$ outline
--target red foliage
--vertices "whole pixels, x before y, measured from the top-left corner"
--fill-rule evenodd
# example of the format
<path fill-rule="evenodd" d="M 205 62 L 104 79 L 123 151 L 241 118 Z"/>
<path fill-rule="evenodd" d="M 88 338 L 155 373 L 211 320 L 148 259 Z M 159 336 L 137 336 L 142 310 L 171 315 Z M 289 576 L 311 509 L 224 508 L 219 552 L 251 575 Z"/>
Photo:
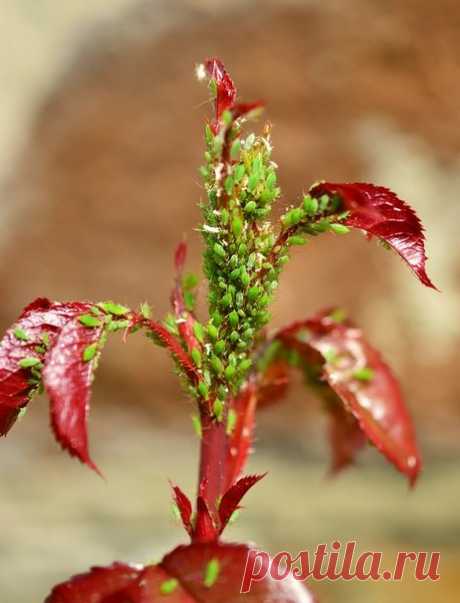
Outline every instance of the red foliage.
<path fill-rule="evenodd" d="M 324 182 L 313 187 L 310 192 L 313 196 L 318 197 L 325 194 L 338 196 L 349 214 L 344 223 L 348 226 L 364 230 L 370 235 L 376 236 L 392 247 L 407 263 L 423 284 L 432 288 L 436 288 L 428 277 L 425 267 L 426 259 L 423 228 L 419 219 L 413 209 L 387 188 L 364 183 L 355 183 L 339 184 Z"/>
<path fill-rule="evenodd" d="M 249 549 L 246 545 L 213 543 L 180 546 L 164 557 L 160 564 L 143 568 L 117 564 L 107 568 L 93 568 L 89 573 L 77 576 L 55 587 L 45 603 L 149 603 L 159 600 L 166 600 L 170 603 L 235 603 L 242 601 L 249 603 L 313 603 L 314 599 L 304 586 L 290 577 L 282 581 L 274 581 L 269 574 L 261 580 L 254 582 L 249 593 L 242 595 L 240 589 Z"/>
<path fill-rule="evenodd" d="M 219 132 L 220 123 L 223 113 L 227 110 L 231 112 L 234 120 L 241 118 L 262 107 L 264 103 L 261 101 L 256 101 L 248 103 L 235 103 L 237 92 L 235 85 L 226 70 L 222 62 L 216 58 L 211 58 L 206 60 L 205 65 L 206 70 L 211 80 L 215 82 L 216 86 L 215 111 L 215 118 L 212 125 L 215 133 Z"/>
<path fill-rule="evenodd" d="M 277 333 L 276 338 L 287 348 L 296 350 L 307 366 L 315 366 L 312 362 L 313 354 L 320 354 L 322 360 L 323 378 L 343 403 L 346 410 L 354 416 L 365 435 L 392 463 L 414 483 L 421 468 L 421 463 L 412 423 L 397 381 L 387 364 L 382 359 L 380 355 L 364 338 L 361 331 L 349 323 L 337 323 L 334 319 L 334 311 L 325 311 L 312 318 L 294 323 Z M 351 460 L 352 454 L 361 444 L 353 424 L 334 427 L 335 466 L 342 466 Z M 335 423 L 341 418 L 337 413 L 334 417 Z M 346 445 L 345 437 L 353 439 Z"/>

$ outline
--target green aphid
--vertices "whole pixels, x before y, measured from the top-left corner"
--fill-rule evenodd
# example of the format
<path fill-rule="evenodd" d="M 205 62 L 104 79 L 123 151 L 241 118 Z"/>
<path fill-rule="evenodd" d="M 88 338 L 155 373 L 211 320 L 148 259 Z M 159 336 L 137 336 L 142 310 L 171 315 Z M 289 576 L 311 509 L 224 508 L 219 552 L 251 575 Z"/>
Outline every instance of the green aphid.
<path fill-rule="evenodd" d="M 219 398 L 216 398 L 213 404 L 213 412 L 215 416 L 218 421 L 221 421 L 223 417 L 224 405 L 224 401 Z"/>
<path fill-rule="evenodd" d="M 277 177 L 276 172 L 273 170 L 269 172 L 265 181 L 266 187 L 269 189 L 273 189 L 275 186 L 277 182 Z"/>
<path fill-rule="evenodd" d="M 245 168 L 244 164 L 240 163 L 234 168 L 233 175 L 234 181 L 237 183 L 242 179 L 245 174 Z"/>
<path fill-rule="evenodd" d="M 226 346 L 225 342 L 222 340 L 220 340 L 216 342 L 213 349 L 216 355 L 221 356 L 225 350 Z"/>
<path fill-rule="evenodd" d="M 233 118 L 232 113 L 228 110 L 226 110 L 222 113 L 221 118 L 222 121 L 226 127 L 230 126 L 233 120 Z"/>
<path fill-rule="evenodd" d="M 238 368 L 239 372 L 241 373 L 245 373 L 252 365 L 252 359 L 248 358 L 245 358 L 240 364 Z"/>
<path fill-rule="evenodd" d="M 229 338 L 232 343 L 236 343 L 239 339 L 239 333 L 235 330 L 231 332 Z"/>
<path fill-rule="evenodd" d="M 216 97 L 217 95 L 217 83 L 215 79 L 210 79 L 208 84 L 208 88 L 212 97 Z"/>
<path fill-rule="evenodd" d="M 88 362 L 92 360 L 96 356 L 98 349 L 98 345 L 96 344 L 91 344 L 86 347 L 83 351 L 82 357 L 84 362 Z"/>
<path fill-rule="evenodd" d="M 257 254 L 254 252 L 252 252 L 249 256 L 247 262 L 247 266 L 248 270 L 252 270 L 255 266 L 257 259 Z"/>
<path fill-rule="evenodd" d="M 27 357 L 20 360 L 19 360 L 18 364 L 20 368 L 26 369 L 40 366 L 41 368 L 41 363 L 39 358 L 33 357 Z"/>
<path fill-rule="evenodd" d="M 241 270 L 240 275 L 240 280 L 243 286 L 246 287 L 249 285 L 251 279 L 246 269 L 246 268 L 243 267 Z"/>
<path fill-rule="evenodd" d="M 232 298 L 230 294 L 228 293 L 227 293 L 221 298 L 220 302 L 223 307 L 226 308 L 232 305 Z"/>
<path fill-rule="evenodd" d="M 319 204 L 317 199 L 309 195 L 305 195 L 303 198 L 303 208 L 307 215 L 312 216 L 318 213 Z"/>
<path fill-rule="evenodd" d="M 212 145 L 214 139 L 214 135 L 209 124 L 206 124 L 205 129 L 205 141 L 208 146 L 211 145 Z"/>
<path fill-rule="evenodd" d="M 218 327 L 222 324 L 223 320 L 223 316 L 221 315 L 219 311 L 215 310 L 212 314 L 211 319 L 212 319 L 212 323 L 217 327 Z"/>
<path fill-rule="evenodd" d="M 328 207 L 330 202 L 330 197 L 327 195 L 325 194 L 321 196 L 319 200 L 319 210 L 320 212 L 324 212 Z"/>
<path fill-rule="evenodd" d="M 193 326 L 193 328 L 194 334 L 196 338 L 200 343 L 204 343 L 205 334 L 203 326 L 200 322 L 196 321 Z"/>
<path fill-rule="evenodd" d="M 193 428 L 198 438 L 201 439 L 202 437 L 202 427 L 200 419 L 197 414 L 195 414 L 191 416 Z"/>
<path fill-rule="evenodd" d="M 247 245 L 244 243 L 240 243 L 240 244 L 238 248 L 238 253 L 240 257 L 245 255 L 247 252 Z"/>
<path fill-rule="evenodd" d="M 232 159 L 237 159 L 241 149 L 241 143 L 240 139 L 236 139 L 232 144 L 230 152 L 230 155 Z"/>
<path fill-rule="evenodd" d="M 237 415 L 234 409 L 230 408 L 228 412 L 227 418 L 226 431 L 227 435 L 231 436 L 233 432 L 236 425 L 237 419 Z"/>
<path fill-rule="evenodd" d="M 195 306 L 196 302 L 195 296 L 192 292 L 187 290 L 188 291 L 184 291 L 184 301 L 186 308 L 189 312 L 192 312 Z"/>
<path fill-rule="evenodd" d="M 224 366 L 221 360 L 216 356 L 212 356 L 210 362 L 211 367 L 213 370 L 217 375 L 221 375 L 222 374 L 224 370 Z"/>
<path fill-rule="evenodd" d="M 213 247 L 214 254 L 219 257 L 221 258 L 225 258 L 227 254 L 223 246 L 220 244 L 216 242 Z"/>
<path fill-rule="evenodd" d="M 230 325 L 233 329 L 238 325 L 239 321 L 239 317 L 238 313 L 234 310 L 229 314 L 228 319 Z"/>
<path fill-rule="evenodd" d="M 221 222 L 224 226 L 228 224 L 229 218 L 229 213 L 227 209 L 225 208 L 223 208 L 220 213 L 220 220 Z"/>
<path fill-rule="evenodd" d="M 248 180 L 247 185 L 249 192 L 253 193 L 256 189 L 260 181 L 260 174 L 255 172 L 254 172 L 249 176 Z"/>
<path fill-rule="evenodd" d="M 214 341 L 215 340 L 217 339 L 218 335 L 218 330 L 211 322 L 207 327 L 207 332 L 210 339 Z"/>
<path fill-rule="evenodd" d="M 298 224 L 305 216 L 304 211 L 300 208 L 294 208 L 286 213 L 282 218 L 282 220 L 285 226 L 290 227 Z"/>
<path fill-rule="evenodd" d="M 239 237 L 241 233 L 243 228 L 243 224 L 242 220 L 238 217 L 234 217 L 232 221 L 232 232 L 235 237 Z"/>
<path fill-rule="evenodd" d="M 177 588 L 179 584 L 178 580 L 175 578 L 171 578 L 161 583 L 160 588 L 160 594 L 163 595 L 169 595 L 173 593 Z"/>
<path fill-rule="evenodd" d="M 234 185 L 234 181 L 232 177 L 233 176 L 227 176 L 224 182 L 224 188 L 227 194 L 230 195 L 232 194 L 233 189 Z"/>
<path fill-rule="evenodd" d="M 242 308 L 243 305 L 245 300 L 244 295 L 241 291 L 239 291 L 236 293 L 235 300 L 235 304 L 237 308 Z"/>
<path fill-rule="evenodd" d="M 332 365 L 336 364 L 340 357 L 336 350 L 333 348 L 331 348 L 326 350 L 322 353 L 325 359 L 328 364 Z"/>
<path fill-rule="evenodd" d="M 85 326 L 85 327 L 92 328 L 100 327 L 102 323 L 99 319 L 94 316 L 90 314 L 84 314 L 79 317 L 79 322 Z"/>
<path fill-rule="evenodd" d="M 144 302 L 140 304 L 140 312 L 144 319 L 150 319 L 152 315 L 152 311 L 151 306 L 146 302 Z"/>
<path fill-rule="evenodd" d="M 206 400 L 207 399 L 209 394 L 209 390 L 207 385 L 204 381 L 200 381 L 198 385 L 198 391 L 201 397 Z"/>
<path fill-rule="evenodd" d="M 46 332 L 41 335 L 41 339 L 44 345 L 44 346 L 48 348 L 50 344 L 50 336 L 48 332 Z"/>
<path fill-rule="evenodd" d="M 251 214 L 252 213 L 256 210 L 257 206 L 256 202 L 254 201 L 249 201 L 244 207 L 244 211 L 247 213 Z"/>
<path fill-rule="evenodd" d="M 234 376 L 236 372 L 235 366 L 231 365 L 231 364 L 227 366 L 225 370 L 225 375 L 226 379 L 230 381 Z"/>
<path fill-rule="evenodd" d="M 346 310 L 342 308 L 337 308 L 330 313 L 329 316 L 330 319 L 339 324 L 344 322 L 347 318 L 348 315 Z"/>
<path fill-rule="evenodd" d="M 126 314 L 130 311 L 128 307 L 115 303 L 111 301 L 102 302 L 98 305 L 106 312 L 112 314 L 116 316 L 122 316 Z"/>
<path fill-rule="evenodd" d="M 262 289 L 258 286 L 253 286 L 248 290 L 247 295 L 248 299 L 251 303 L 255 301 L 260 295 L 262 291 Z"/>
<path fill-rule="evenodd" d="M 305 245 L 303 244 L 307 243 L 307 239 L 304 237 L 300 235 L 293 235 L 288 238 L 287 243 L 288 245 L 292 246 L 296 245 L 297 246 Z"/>
<path fill-rule="evenodd" d="M 238 279 L 240 277 L 241 269 L 242 268 L 235 268 L 230 274 L 230 279 L 234 281 Z"/>
<path fill-rule="evenodd" d="M 206 588 L 211 588 L 216 582 L 219 576 L 220 570 L 220 561 L 216 558 L 212 558 L 207 564 L 205 568 L 204 573 L 203 583 Z"/>
<path fill-rule="evenodd" d="M 16 338 L 17 339 L 21 341 L 28 341 L 29 339 L 29 337 L 26 332 L 22 329 L 18 327 L 14 331 L 14 335 Z"/>
<path fill-rule="evenodd" d="M 193 361 L 197 367 L 201 367 L 202 363 L 202 356 L 198 348 L 194 347 L 191 351 L 191 356 Z"/>
<path fill-rule="evenodd" d="M 370 367 L 364 367 L 354 371 L 353 376 L 354 379 L 365 382 L 368 382 L 372 380 L 374 376 L 374 370 Z"/>
<path fill-rule="evenodd" d="M 119 330 L 125 329 L 129 327 L 131 323 L 128 319 L 124 319 L 126 320 L 115 320 L 110 322 L 107 327 L 109 331 L 114 332 L 118 331 Z"/>
<path fill-rule="evenodd" d="M 205 166 L 200 166 L 198 171 L 202 178 L 205 180 L 207 179 L 209 175 L 209 171 L 207 167 Z"/>
<path fill-rule="evenodd" d="M 330 223 L 330 228 L 334 233 L 339 234 L 347 234 L 350 230 L 346 225 L 338 223 L 332 223 L 331 225 Z"/>
<path fill-rule="evenodd" d="M 330 222 L 326 219 L 323 219 L 313 224 L 312 223 L 310 227 L 314 232 L 321 233 L 326 232 L 330 230 L 331 226 Z"/>
<path fill-rule="evenodd" d="M 199 280 L 197 275 L 193 273 L 187 273 L 184 277 L 182 283 L 183 287 L 187 290 L 191 290 L 195 288 L 198 284 Z"/>

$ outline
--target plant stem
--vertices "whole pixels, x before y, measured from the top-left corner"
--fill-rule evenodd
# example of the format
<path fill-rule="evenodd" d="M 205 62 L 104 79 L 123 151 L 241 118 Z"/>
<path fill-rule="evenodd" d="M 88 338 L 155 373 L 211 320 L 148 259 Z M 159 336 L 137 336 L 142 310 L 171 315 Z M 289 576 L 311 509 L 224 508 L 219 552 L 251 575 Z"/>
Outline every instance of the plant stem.
<path fill-rule="evenodd" d="M 202 411 L 201 418 L 202 432 L 200 458 L 199 481 L 199 493 L 205 500 L 212 515 L 216 515 L 218 502 L 223 493 L 225 478 L 226 463 L 228 443 L 228 438 L 226 432 L 226 420 L 218 421 L 206 410 Z"/>

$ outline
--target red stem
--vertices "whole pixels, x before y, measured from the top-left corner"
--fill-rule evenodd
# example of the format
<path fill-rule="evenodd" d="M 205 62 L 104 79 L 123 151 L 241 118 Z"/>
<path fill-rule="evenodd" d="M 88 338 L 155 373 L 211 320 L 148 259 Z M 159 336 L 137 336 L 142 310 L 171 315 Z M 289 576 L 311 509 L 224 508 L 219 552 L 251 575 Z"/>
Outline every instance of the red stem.
<path fill-rule="evenodd" d="M 200 464 L 199 477 L 199 490 L 198 494 L 204 498 L 212 515 L 216 515 L 217 511 L 217 504 L 224 491 L 228 438 L 226 432 L 226 420 L 218 421 L 213 418 L 207 410 L 203 410 L 201 418 L 202 431 Z"/>

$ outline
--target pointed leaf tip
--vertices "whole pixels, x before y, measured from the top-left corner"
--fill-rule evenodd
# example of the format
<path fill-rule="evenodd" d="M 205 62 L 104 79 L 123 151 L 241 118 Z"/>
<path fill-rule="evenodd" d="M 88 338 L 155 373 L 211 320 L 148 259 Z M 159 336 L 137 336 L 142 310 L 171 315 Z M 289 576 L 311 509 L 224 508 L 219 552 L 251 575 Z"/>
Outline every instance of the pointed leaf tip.
<path fill-rule="evenodd" d="M 171 484 L 171 487 L 173 491 L 173 497 L 176 504 L 177 504 L 183 525 L 188 534 L 191 536 L 193 528 L 191 520 L 192 514 L 192 507 L 191 503 L 189 499 L 185 494 L 177 485 Z"/>
<path fill-rule="evenodd" d="M 222 498 L 219 508 L 219 517 L 221 525 L 220 529 L 220 533 L 222 533 L 234 512 L 239 508 L 239 504 L 245 495 L 255 484 L 266 476 L 266 472 L 265 474 L 250 475 L 240 478 L 235 484 L 228 489 Z"/>
<path fill-rule="evenodd" d="M 345 183 L 341 184 L 324 182 L 313 186 L 309 194 L 319 199 L 324 194 L 338 197 L 349 214 L 343 223 L 348 226 L 366 231 L 369 235 L 378 237 L 396 251 L 410 267 L 422 284 L 430 288 L 437 289 L 428 276 L 425 267 L 426 261 L 424 229 L 414 210 L 404 201 L 400 199 L 390 189 L 365 183 Z"/>

